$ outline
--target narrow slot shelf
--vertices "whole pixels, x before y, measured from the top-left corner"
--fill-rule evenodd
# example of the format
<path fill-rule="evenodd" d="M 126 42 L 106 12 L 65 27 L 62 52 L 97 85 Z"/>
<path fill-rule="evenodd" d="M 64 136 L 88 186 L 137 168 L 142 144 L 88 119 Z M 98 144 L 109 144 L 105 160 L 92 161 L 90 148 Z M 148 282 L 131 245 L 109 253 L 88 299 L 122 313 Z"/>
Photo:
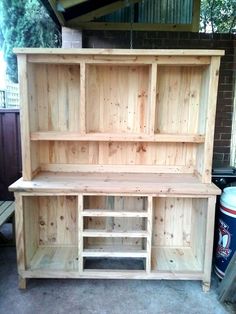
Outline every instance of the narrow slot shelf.
<path fill-rule="evenodd" d="M 117 210 L 101 209 L 84 209 L 83 213 L 82 211 L 82 216 L 85 217 L 132 217 L 138 217 L 143 218 L 148 217 L 148 213 L 144 211 L 136 211 L 138 210 L 130 211 L 121 211 Z"/>
<path fill-rule="evenodd" d="M 204 143 L 205 139 L 205 135 L 195 134 L 157 134 L 151 135 L 147 134 L 119 133 L 90 133 L 82 134 L 78 132 L 68 132 L 46 131 L 44 132 L 31 132 L 30 137 L 32 141 L 98 141 L 103 142 L 107 141 L 128 142 L 133 142 L 131 141 L 140 142 L 179 142 L 200 143 Z"/>
<path fill-rule="evenodd" d="M 38 247 L 33 257 L 28 268 L 31 270 L 66 271 L 78 271 L 78 247 Z"/>
<path fill-rule="evenodd" d="M 188 247 L 152 247 L 152 251 L 151 264 L 152 272 L 164 271 L 179 272 L 184 272 L 189 271 L 193 272 L 198 271 L 203 271 L 203 265 L 201 265 L 194 255 L 192 248 Z"/>
<path fill-rule="evenodd" d="M 124 238 L 122 237 L 129 238 L 146 238 L 148 235 L 147 231 L 111 231 L 99 230 L 89 229 L 85 229 L 82 233 L 83 237 L 103 237 L 120 238 L 118 237 Z"/>
<path fill-rule="evenodd" d="M 106 246 L 94 246 L 83 250 L 82 255 L 84 257 L 119 257 L 140 258 L 146 258 L 147 254 L 146 250 L 139 249 L 135 249 L 135 247 L 125 245 L 117 247 L 112 246 L 108 246 L 104 245 Z"/>

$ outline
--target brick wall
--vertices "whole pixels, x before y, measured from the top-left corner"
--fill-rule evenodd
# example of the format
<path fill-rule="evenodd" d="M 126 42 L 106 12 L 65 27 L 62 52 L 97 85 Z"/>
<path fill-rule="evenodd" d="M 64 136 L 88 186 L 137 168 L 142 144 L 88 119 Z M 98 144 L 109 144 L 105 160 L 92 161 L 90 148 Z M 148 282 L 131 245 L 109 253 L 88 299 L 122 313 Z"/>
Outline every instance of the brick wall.
<path fill-rule="evenodd" d="M 210 34 L 183 32 L 133 32 L 133 48 L 154 49 L 179 49 L 183 48 L 190 49 L 225 49 L 225 55 L 222 59 L 220 71 L 218 95 L 215 133 L 213 166 L 226 166 L 230 164 L 230 152 L 231 134 L 233 110 L 234 86 L 233 77 L 234 72 L 236 69 L 236 64 L 234 61 L 234 51 L 236 54 L 236 48 L 235 44 L 236 36 L 228 34 Z M 85 48 L 130 48 L 130 32 L 124 31 L 83 31 L 82 46 Z M 71 37 L 71 41 L 73 42 L 73 37 Z"/>

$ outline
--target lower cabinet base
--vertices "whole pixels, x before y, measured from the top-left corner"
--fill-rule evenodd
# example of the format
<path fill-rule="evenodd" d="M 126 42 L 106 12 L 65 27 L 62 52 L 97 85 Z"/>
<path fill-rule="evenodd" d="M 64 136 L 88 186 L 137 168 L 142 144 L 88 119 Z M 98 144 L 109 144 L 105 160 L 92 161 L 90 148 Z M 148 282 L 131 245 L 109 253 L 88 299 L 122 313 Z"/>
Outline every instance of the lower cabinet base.
<path fill-rule="evenodd" d="M 208 292 L 210 289 L 210 282 L 206 282 L 202 280 L 204 274 L 200 272 L 192 273 L 182 273 L 160 272 L 155 272 L 147 274 L 145 271 L 104 271 L 94 271 L 86 270 L 81 273 L 75 272 L 70 272 L 66 273 L 62 272 L 44 271 L 24 271 L 19 277 L 19 289 L 26 289 L 27 285 L 27 279 L 37 279 L 41 278 L 48 279 L 106 279 L 124 279 L 147 280 L 197 280 L 202 281 L 202 288 L 203 292 Z"/>
<path fill-rule="evenodd" d="M 70 278 L 164 280 L 198 280 L 203 282 L 203 290 L 208 292 L 210 285 L 214 224 L 215 196 L 207 196 L 189 195 L 161 197 L 150 195 L 101 195 L 97 194 L 89 195 L 85 194 L 69 195 L 49 195 L 25 193 L 15 193 L 16 205 L 16 237 L 19 279 L 19 288 L 26 289 L 26 278 Z"/>

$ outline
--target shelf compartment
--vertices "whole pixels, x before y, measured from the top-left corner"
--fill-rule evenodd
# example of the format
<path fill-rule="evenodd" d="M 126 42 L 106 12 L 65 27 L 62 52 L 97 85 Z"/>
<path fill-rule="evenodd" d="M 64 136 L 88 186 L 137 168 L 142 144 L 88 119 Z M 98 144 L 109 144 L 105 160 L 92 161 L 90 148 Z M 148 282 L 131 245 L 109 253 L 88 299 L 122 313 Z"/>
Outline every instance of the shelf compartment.
<path fill-rule="evenodd" d="M 104 141 L 113 142 L 133 142 L 131 141 L 140 142 L 172 142 L 174 143 L 179 142 L 200 143 L 204 143 L 205 139 L 205 136 L 200 134 L 157 134 L 153 135 L 143 134 L 138 134 L 126 133 L 122 134 L 102 133 L 90 133 L 84 134 L 73 132 L 57 132 L 49 131 L 47 132 L 32 132 L 30 137 L 32 141 L 79 141 L 83 142 L 90 141 L 97 141 L 106 142 Z"/>
<path fill-rule="evenodd" d="M 149 129 L 149 107 L 150 97 L 149 93 L 150 83 L 150 65 L 101 65 L 91 64 L 86 66 L 86 133 L 90 132 L 127 133 L 148 133 Z"/>
<path fill-rule="evenodd" d="M 115 272 L 120 270 L 127 271 L 137 271 L 144 272 L 145 268 L 145 259 L 141 258 L 135 258 L 117 257 L 119 258 L 113 257 L 106 258 L 102 257 L 87 257 L 83 259 L 85 259 L 84 268 L 84 273 L 92 271 L 97 271 L 102 270 L 113 271 Z"/>
<path fill-rule="evenodd" d="M 30 104 L 31 109 L 29 112 L 30 131 L 63 131 L 80 132 L 80 114 L 80 65 L 50 64 L 42 64 L 30 64 L 30 78 L 29 82 Z"/>
<path fill-rule="evenodd" d="M 39 247 L 31 260 L 29 265 L 29 269 L 33 271 L 35 270 L 62 271 L 78 271 L 78 251 L 77 247 Z"/>
<path fill-rule="evenodd" d="M 83 237 L 92 237 L 119 238 L 146 238 L 148 235 L 147 231 L 119 231 L 121 232 L 115 231 L 109 231 L 111 232 L 104 230 L 97 230 L 85 229 L 82 233 Z"/>
<path fill-rule="evenodd" d="M 158 271 L 197 271 L 202 271 L 204 267 L 204 259 L 206 247 L 205 239 L 207 231 L 208 203 L 209 199 L 207 198 L 198 198 L 194 197 L 190 198 L 180 197 L 168 197 L 164 198 L 153 198 L 153 218 L 151 260 L 152 269 Z"/>
<path fill-rule="evenodd" d="M 178 248 L 166 247 L 152 247 L 151 268 L 153 272 L 157 271 L 184 272 L 189 272 L 187 271 L 195 272 L 203 270 L 203 265 L 201 265 L 195 256 L 193 250 L 189 247 L 186 248 L 182 247 Z"/>
<path fill-rule="evenodd" d="M 114 245 L 116 246 L 110 245 L 89 245 L 89 248 L 84 249 L 82 255 L 82 256 L 87 257 L 137 257 L 143 257 L 143 258 L 147 257 L 147 253 L 146 250 L 142 249 L 138 249 L 131 245 Z"/>
<path fill-rule="evenodd" d="M 26 268 L 27 270 L 36 269 L 55 269 L 60 270 L 64 269 L 73 270 L 77 266 L 76 258 L 78 258 L 78 217 L 77 212 L 78 204 L 77 197 L 72 195 L 64 196 L 23 196 L 23 209 L 25 246 L 25 254 Z"/>
<path fill-rule="evenodd" d="M 105 209 L 84 209 L 83 213 L 82 211 L 82 216 L 85 217 L 119 217 L 136 218 L 141 217 L 139 218 L 144 218 L 148 216 L 148 213 L 141 210 L 137 211 L 138 210 L 130 211 L 124 211 Z"/>
<path fill-rule="evenodd" d="M 175 66 L 158 66 L 156 108 L 155 124 L 154 133 L 167 133 L 186 134 L 194 134 L 199 132 L 200 127 L 205 134 L 205 118 L 206 114 L 204 100 L 205 102 L 204 90 L 208 87 L 203 82 L 205 74 L 207 70 L 207 66 L 197 66 L 193 67 L 181 65 Z"/>

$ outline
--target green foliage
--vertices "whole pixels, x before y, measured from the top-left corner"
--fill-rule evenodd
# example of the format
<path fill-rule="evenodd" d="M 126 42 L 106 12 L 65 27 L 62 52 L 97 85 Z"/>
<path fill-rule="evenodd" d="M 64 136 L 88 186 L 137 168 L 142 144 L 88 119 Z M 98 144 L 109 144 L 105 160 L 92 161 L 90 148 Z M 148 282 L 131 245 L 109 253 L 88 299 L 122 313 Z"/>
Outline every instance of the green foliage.
<path fill-rule="evenodd" d="M 16 57 L 12 51 L 14 47 L 57 47 L 60 45 L 61 35 L 54 22 L 53 22 L 43 6 L 38 0 L 0 0 L 0 47 L 2 47 L 4 52 L 4 57 L 7 63 L 7 75 L 13 82 L 17 82 L 17 66 Z"/>
<path fill-rule="evenodd" d="M 201 14 L 200 19 L 201 31 L 205 32 L 218 33 L 236 33 L 236 0 L 201 0 Z"/>

